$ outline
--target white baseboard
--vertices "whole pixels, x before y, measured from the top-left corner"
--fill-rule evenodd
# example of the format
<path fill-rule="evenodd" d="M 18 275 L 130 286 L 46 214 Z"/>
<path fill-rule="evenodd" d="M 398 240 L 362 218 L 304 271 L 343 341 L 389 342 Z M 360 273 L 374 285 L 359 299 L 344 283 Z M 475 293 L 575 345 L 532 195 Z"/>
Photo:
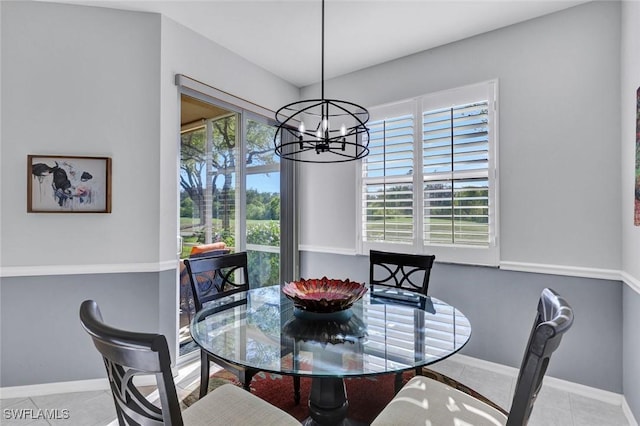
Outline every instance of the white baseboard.
<path fill-rule="evenodd" d="M 75 392 L 81 392 L 110 389 L 108 382 L 105 378 L 88 380 L 9 387 L 0 388 L 0 399 L 18 398 Z M 545 376 L 545 385 L 564 391 L 569 392 L 611 404 L 621 406 L 631 426 L 639 426 L 636 421 L 623 395 L 612 392 L 575 383 L 549 376 Z M 516 378 L 519 370 L 516 368 L 456 353 L 451 359 L 465 365 L 480 368 Z M 191 361 L 181 364 L 178 369 L 174 367 L 173 372 L 179 382 L 182 377 L 193 373 L 194 369 L 199 369 L 199 362 Z M 151 385 L 155 384 L 153 377 L 144 376 L 135 379 L 141 385 Z"/>
<path fill-rule="evenodd" d="M 622 405 L 623 395 L 608 391 L 583 385 L 565 380 L 546 375 L 544 379 L 544 384 L 559 390 L 573 393 L 582 396 L 598 400 L 609 404 L 618 405 Z M 466 365 L 480 368 L 517 378 L 520 369 L 460 354 L 458 354 L 451 358 L 451 359 Z"/>
<path fill-rule="evenodd" d="M 622 406 L 623 412 L 629 422 L 630 426 L 638 426 L 638 423 L 635 418 L 630 408 L 627 403 L 626 398 L 623 397 Z"/>
<path fill-rule="evenodd" d="M 614 405 L 621 406 L 624 413 L 629 422 L 630 426 L 639 426 L 626 401 L 624 395 L 576 383 L 546 375 L 543 381 L 545 385 L 559 390 L 568 392 Z M 462 364 L 487 370 L 517 378 L 520 369 L 460 354 L 456 354 L 451 359 Z"/>
<path fill-rule="evenodd" d="M 107 378 L 100 379 L 94 379 L 75 381 L 51 383 L 0 388 L 0 399 L 20 398 L 78 392 L 101 391 L 106 391 L 111 389 Z M 148 376 L 138 376 L 134 378 L 136 385 L 141 386 L 155 386 L 156 382 L 155 377 L 147 375 Z M 173 375 L 178 376 L 178 369 L 172 368 Z"/>
<path fill-rule="evenodd" d="M 97 379 L 87 380 L 0 388 L 0 399 L 23 398 L 64 393 L 109 390 L 109 385 L 107 379 Z M 609 404 L 621 406 L 630 426 L 639 426 L 624 396 L 616 393 L 575 383 L 549 376 L 545 376 L 545 385 L 564 391 L 601 401 Z M 460 354 L 456 354 L 452 359 L 462 364 L 487 370 L 517 378 L 519 369 Z M 179 372 L 175 367 L 173 371 L 177 381 L 181 381 L 181 377 L 192 373 L 194 369 L 199 369 L 199 362 L 189 362 L 182 365 Z M 141 377 L 137 379 L 139 385 L 155 385 L 153 377 Z"/>
<path fill-rule="evenodd" d="M 109 385 L 108 381 L 105 377 L 104 379 L 96 379 L 75 381 L 51 383 L 31 385 L 7 387 L 0 388 L 0 399 L 19 398 L 26 398 L 34 396 L 39 396 L 66 393 L 95 391 L 102 390 L 109 390 Z"/>

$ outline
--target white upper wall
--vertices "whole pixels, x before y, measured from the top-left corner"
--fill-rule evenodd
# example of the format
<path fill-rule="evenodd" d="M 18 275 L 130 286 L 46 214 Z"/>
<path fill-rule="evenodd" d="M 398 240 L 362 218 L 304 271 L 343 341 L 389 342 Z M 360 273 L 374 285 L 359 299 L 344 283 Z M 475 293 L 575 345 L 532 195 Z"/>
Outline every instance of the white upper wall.
<path fill-rule="evenodd" d="M 594 2 L 407 57 L 328 81 L 325 86 L 327 96 L 349 100 L 369 107 L 437 91 L 497 78 L 499 82 L 500 119 L 499 137 L 500 209 L 500 241 L 502 261 L 619 270 L 621 266 L 620 186 L 620 55 L 620 7 L 618 3 Z M 301 208 L 301 242 L 304 246 L 330 248 L 334 251 L 354 252 L 356 239 L 355 220 L 357 206 L 355 176 L 357 166 L 353 163 L 329 168 L 302 165 L 301 186 L 307 189 Z M 303 98 L 318 96 L 318 86 L 303 89 Z"/>
<path fill-rule="evenodd" d="M 178 72 L 271 109 L 297 98 L 298 90 L 223 48 L 158 15 L 87 7 L 31 2 L 2 2 L 2 75 L 1 191 L 2 267 L 41 265 L 82 265 L 155 262 L 175 259 L 177 227 L 177 164 L 178 94 L 173 79 Z M 623 179 L 624 202 L 620 194 L 620 158 L 625 158 L 624 173 L 631 176 L 633 168 L 629 155 L 620 152 L 619 3 L 594 2 L 348 75 L 327 83 L 327 95 L 352 100 L 370 106 L 498 77 L 500 84 L 500 199 L 502 260 L 620 270 L 624 233 L 625 270 L 637 278 L 638 229 L 628 224 L 620 210 L 631 211 L 631 184 Z M 30 154 L 105 155 L 113 157 L 113 214 L 26 214 L 26 155 Z M 353 164 L 319 167 L 304 164 L 301 168 L 301 244 L 342 252 L 355 251 L 356 169 Z M 304 96 L 317 96 L 317 87 L 306 88 Z"/>
<path fill-rule="evenodd" d="M 231 52 L 160 15 L 94 7 L 35 2 L 0 2 L 2 43 L 0 168 L 2 208 L 0 214 L 2 275 L 39 273 L 32 266 L 44 266 L 43 273 L 51 273 L 53 266 L 60 273 L 169 269 L 177 257 L 179 95 L 173 74 L 180 73 L 268 108 L 273 108 L 298 98 L 298 89 Z M 110 156 L 113 160 L 112 214 L 38 214 L 26 212 L 27 154 Z"/>
<path fill-rule="evenodd" d="M 2 114 L 0 189 L 2 198 L 2 267 L 53 265 L 122 264 L 158 261 L 158 197 L 160 118 L 159 112 L 160 94 L 160 16 L 98 8 L 34 2 L 1 2 Z M 59 214 L 26 212 L 27 154 L 112 156 L 112 214 Z"/>
<path fill-rule="evenodd" d="M 182 74 L 215 88 L 263 107 L 275 110 L 281 106 L 299 98 L 299 89 L 224 48 L 206 39 L 185 27 L 163 16 L 162 25 L 161 124 L 161 163 L 164 171 L 161 176 L 161 239 L 161 249 L 160 260 L 175 259 L 177 250 L 179 193 L 177 176 L 179 168 L 180 96 L 175 81 L 175 74 Z M 215 17 L 212 17 L 212 25 L 215 25 Z"/>

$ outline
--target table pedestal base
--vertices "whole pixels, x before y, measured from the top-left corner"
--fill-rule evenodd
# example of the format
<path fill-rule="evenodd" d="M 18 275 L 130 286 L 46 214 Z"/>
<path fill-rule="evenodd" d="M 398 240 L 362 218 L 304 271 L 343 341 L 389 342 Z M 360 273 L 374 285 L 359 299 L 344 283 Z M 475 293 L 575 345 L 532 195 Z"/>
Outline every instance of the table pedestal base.
<path fill-rule="evenodd" d="M 342 378 L 328 378 L 314 377 L 312 380 L 311 389 L 308 406 L 310 415 L 302 424 L 306 426 L 325 425 L 339 425 L 344 426 L 361 424 L 346 418 L 349 404 L 348 403 L 344 381 Z"/>
<path fill-rule="evenodd" d="M 336 424 L 336 426 L 369 426 L 367 423 L 355 421 L 351 419 L 345 419 L 340 422 L 341 423 Z M 324 426 L 320 424 L 315 422 L 314 420 L 309 417 L 300 423 L 304 426 Z"/>

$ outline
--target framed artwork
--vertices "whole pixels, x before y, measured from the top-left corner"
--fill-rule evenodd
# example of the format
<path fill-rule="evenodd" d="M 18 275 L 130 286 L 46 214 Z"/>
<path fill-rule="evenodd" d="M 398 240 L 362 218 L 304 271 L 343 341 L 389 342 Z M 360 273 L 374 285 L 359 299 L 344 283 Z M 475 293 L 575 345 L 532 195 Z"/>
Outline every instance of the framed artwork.
<path fill-rule="evenodd" d="M 27 211 L 35 213 L 111 213 L 111 158 L 107 157 L 67 156 L 43 155 L 28 155 L 27 168 Z"/>
<path fill-rule="evenodd" d="M 634 226 L 640 226 L 640 86 L 636 93 L 636 151 L 635 174 L 635 179 L 634 212 Z"/>

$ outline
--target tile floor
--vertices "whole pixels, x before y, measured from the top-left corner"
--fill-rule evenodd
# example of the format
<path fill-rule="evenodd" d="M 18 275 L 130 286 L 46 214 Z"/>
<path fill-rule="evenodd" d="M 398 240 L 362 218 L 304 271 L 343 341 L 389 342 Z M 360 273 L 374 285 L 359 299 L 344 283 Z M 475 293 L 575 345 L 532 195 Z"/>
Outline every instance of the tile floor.
<path fill-rule="evenodd" d="M 93 391 L 0 400 L 2 411 L 0 422 L 3 426 L 18 425 L 44 426 L 49 425 L 80 426 L 117 425 L 112 397 L 109 391 Z M 532 414 L 529 426 L 625 426 L 629 425 L 621 407 L 560 390 L 543 385 Z M 502 406 L 509 406 L 515 382 L 513 377 L 457 362 L 455 356 L 431 367 L 475 389 Z M 176 381 L 179 397 L 183 397 L 199 387 L 199 363 L 195 362 L 182 367 Z M 57 420 L 27 420 L 7 419 L 7 410 L 21 410 L 59 410 Z M 150 390 L 151 399 L 154 393 Z"/>

